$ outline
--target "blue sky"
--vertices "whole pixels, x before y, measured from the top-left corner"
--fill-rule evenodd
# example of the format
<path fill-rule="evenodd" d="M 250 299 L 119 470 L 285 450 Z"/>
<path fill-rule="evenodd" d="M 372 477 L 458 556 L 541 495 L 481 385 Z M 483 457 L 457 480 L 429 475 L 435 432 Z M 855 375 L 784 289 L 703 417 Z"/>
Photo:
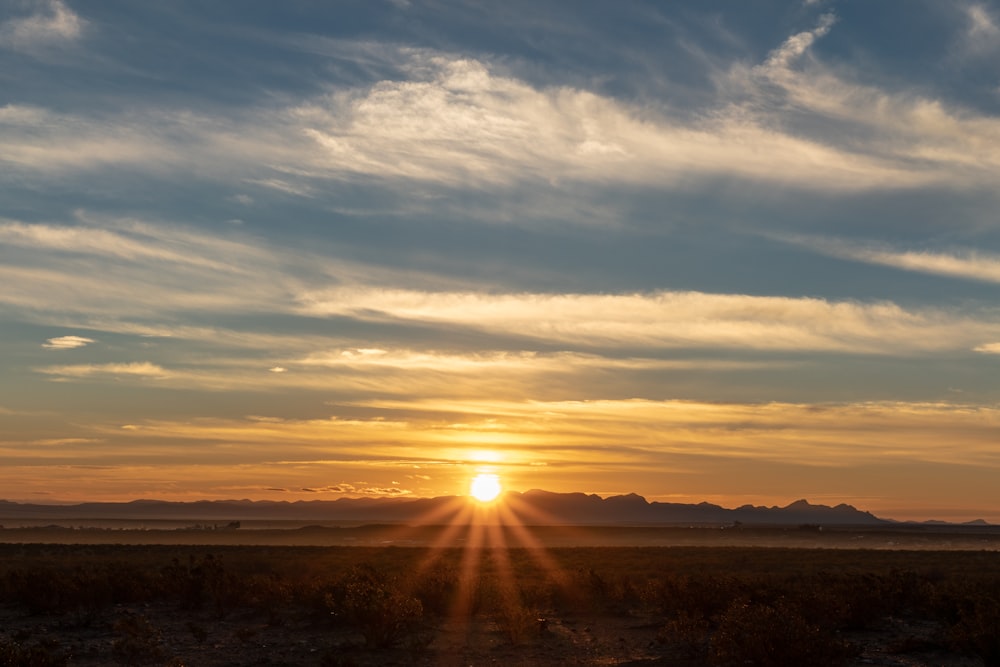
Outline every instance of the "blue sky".
<path fill-rule="evenodd" d="M 497 473 L 507 488 L 642 494 L 652 499 L 723 503 L 848 502 L 894 517 L 1000 520 L 999 358 L 1000 5 L 995 2 L 850 1 L 766 2 L 338 2 L 94 3 L 10 0 L 0 8 L 0 487 L 17 500 L 283 498 L 463 493 L 475 472 Z"/>

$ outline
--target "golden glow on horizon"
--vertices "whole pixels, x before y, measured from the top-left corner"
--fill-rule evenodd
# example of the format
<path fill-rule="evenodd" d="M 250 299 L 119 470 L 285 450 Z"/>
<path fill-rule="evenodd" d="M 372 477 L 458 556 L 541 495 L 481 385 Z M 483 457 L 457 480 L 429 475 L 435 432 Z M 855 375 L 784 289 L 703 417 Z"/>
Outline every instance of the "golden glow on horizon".
<path fill-rule="evenodd" d="M 477 500 L 484 503 L 490 502 L 494 500 L 500 495 L 502 488 L 499 478 L 496 474 L 488 473 L 481 473 L 475 476 L 470 485 L 470 495 Z"/>

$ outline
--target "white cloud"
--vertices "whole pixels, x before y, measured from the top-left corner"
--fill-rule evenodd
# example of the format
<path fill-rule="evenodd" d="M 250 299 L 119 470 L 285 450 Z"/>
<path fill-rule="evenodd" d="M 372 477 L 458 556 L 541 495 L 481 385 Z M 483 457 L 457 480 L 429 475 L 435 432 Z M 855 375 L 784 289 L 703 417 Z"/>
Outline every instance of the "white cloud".
<path fill-rule="evenodd" d="M 49 339 L 41 346 L 49 349 L 64 350 L 69 349 L 73 349 L 85 346 L 96 341 L 93 339 L 72 335 L 68 335 Z"/>
<path fill-rule="evenodd" d="M 375 321 L 412 321 L 447 326 L 462 326 L 502 335 L 533 338 L 567 345 L 646 346 L 653 348 L 726 348 L 762 350 L 814 350 L 891 354 L 967 348 L 1000 332 L 1000 320 L 972 318 L 938 310 L 906 310 L 893 303 L 830 302 L 823 299 L 666 291 L 642 294 L 490 294 L 341 287 L 301 295 L 302 312 L 312 315 L 337 315 Z"/>
<path fill-rule="evenodd" d="M 225 117 L 169 109 L 143 110 L 84 117 L 12 104 L 0 109 L 0 151 L 8 167 L 45 175 L 122 165 L 158 173 L 165 171 L 230 182 L 231 187 L 257 186 L 301 197 L 319 197 L 324 181 L 362 178 L 467 187 L 502 187 L 519 183 L 559 184 L 569 182 L 687 187 L 693 180 L 732 177 L 762 183 L 819 190 L 846 191 L 929 186 L 990 187 L 1000 178 L 1000 120 L 912 93 L 891 93 L 855 82 L 846 68 L 835 70 L 808 56 L 813 43 L 834 29 L 834 14 L 824 14 L 813 29 L 793 34 L 756 66 L 735 63 L 721 85 L 717 102 L 699 115 L 675 115 L 667 98 L 659 106 L 639 106 L 566 85 L 540 87 L 501 73 L 491 63 L 428 50 L 394 50 L 399 77 L 304 100 L 282 109 L 260 107 Z M 987 13 L 971 7 L 970 16 L 979 34 L 988 34 L 994 24 Z M 250 203 L 254 195 L 240 193 L 235 200 Z"/>
<path fill-rule="evenodd" d="M 141 335 L 163 335 L 171 330 L 183 331 L 186 327 L 150 321 L 149 317 L 184 311 L 290 311 L 291 294 L 300 289 L 296 273 L 325 276 L 327 271 L 343 269 L 343 275 L 352 275 L 345 265 L 289 251 L 275 250 L 241 236 L 239 228 L 227 227 L 222 235 L 200 232 L 175 224 L 152 224 L 136 220 L 98 219 L 81 212 L 77 226 L 30 224 L 0 219 L 0 282 L 9 288 L 0 292 L 0 302 L 33 313 L 32 319 L 57 325 L 71 319 L 74 326 L 90 326 L 74 316 L 84 315 L 90 320 L 109 323 L 115 319 L 147 322 Z"/>
<path fill-rule="evenodd" d="M 521 81 L 496 75 L 481 61 L 415 53 L 409 66 L 414 78 L 404 81 L 383 81 L 369 89 L 337 93 L 294 110 L 292 117 L 321 150 L 314 165 L 336 172 L 366 174 L 454 184 L 503 184 L 521 180 L 571 180 L 657 184 L 685 182 L 694 176 L 725 175 L 825 189 L 865 189 L 887 183 L 912 185 L 915 175 L 902 168 L 812 140 L 775 131 L 768 122 L 722 114 L 709 114 L 694 122 L 680 121 L 582 90 L 567 88 L 537 89 Z M 785 50 L 805 49 L 807 39 L 798 35 L 802 44 Z"/>
<path fill-rule="evenodd" d="M 812 30 L 799 33 L 790 37 L 778 48 L 771 52 L 763 65 L 757 68 L 765 72 L 770 72 L 787 69 L 795 60 L 803 55 L 816 40 L 824 36 L 829 32 L 836 20 L 835 14 L 829 13 L 820 17 L 817 27 Z"/>
<path fill-rule="evenodd" d="M 959 189 L 991 187 L 1000 175 L 1000 118 L 982 114 L 912 92 L 889 92 L 851 80 L 844 69 L 833 69 L 814 59 L 799 61 L 815 40 L 828 32 L 833 24 L 832 15 L 824 15 L 816 29 L 791 37 L 760 66 L 749 68 L 739 65 L 732 68 L 727 83 L 736 94 L 750 95 L 751 101 L 735 105 L 729 113 L 736 117 L 748 117 L 757 123 L 775 128 L 778 133 L 807 137 L 855 160 L 869 159 L 894 173 L 885 180 L 874 170 L 870 176 L 879 179 L 876 187 L 905 187 L 931 184 Z"/>
<path fill-rule="evenodd" d="M 127 363 L 86 364 L 41 367 L 34 370 L 42 373 L 67 378 L 86 378 L 94 376 L 138 376 L 152 378 L 164 378 L 169 377 L 169 373 L 158 365 L 148 362 L 131 362 Z"/>
<path fill-rule="evenodd" d="M 19 51 L 31 52 L 56 45 L 76 41 L 81 35 L 87 23 L 61 0 L 41 0 L 35 3 L 36 13 L 25 17 L 12 18 L 0 25 L 0 46 Z"/>
<path fill-rule="evenodd" d="M 779 367 L 781 363 L 727 360 L 697 359 L 615 358 L 597 355 L 568 352 L 544 353 L 529 351 L 478 351 L 474 353 L 457 353 L 429 350 L 396 349 L 392 350 L 352 349 L 351 348 L 311 354 L 297 362 L 305 367 L 356 369 L 372 372 L 376 370 L 429 372 L 436 374 L 465 374 L 480 376 L 487 373 L 494 377 L 502 375 L 547 373 L 552 374 L 577 372 L 585 369 L 646 370 L 668 369 L 713 371 L 724 370 L 744 370 Z"/>
<path fill-rule="evenodd" d="M 1000 342 L 993 342 L 995 343 L 990 343 L 979 345 L 974 348 L 974 351 L 987 354 L 1000 354 Z"/>
<path fill-rule="evenodd" d="M 888 266 L 904 270 L 952 277 L 981 282 L 1000 283 L 1000 255 L 971 250 L 948 253 L 923 251 L 902 251 L 836 239 L 801 236 L 788 236 L 775 238 L 830 256 L 860 262 Z"/>
<path fill-rule="evenodd" d="M 70 253 L 104 256 L 133 261 L 147 261 L 151 260 L 208 267 L 217 270 L 233 271 L 236 267 L 209 257 L 206 247 L 195 247 L 209 239 L 207 235 L 194 233 L 186 234 L 181 230 L 158 227 L 135 221 L 121 221 L 122 229 L 112 230 L 90 226 L 62 226 L 42 224 L 27 224 L 15 221 L 0 219 L 0 241 L 13 246 Z M 226 246 L 234 250 L 237 244 L 228 244 L 218 237 L 214 237 L 211 250 L 224 251 Z"/>

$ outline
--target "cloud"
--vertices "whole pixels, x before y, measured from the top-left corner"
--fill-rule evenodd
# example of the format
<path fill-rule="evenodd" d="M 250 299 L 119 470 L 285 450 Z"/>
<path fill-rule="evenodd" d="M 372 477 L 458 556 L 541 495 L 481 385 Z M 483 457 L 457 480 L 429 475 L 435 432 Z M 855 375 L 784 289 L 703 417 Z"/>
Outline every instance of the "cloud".
<path fill-rule="evenodd" d="M 170 327 L 149 320 L 149 316 L 202 310 L 255 312 L 260 309 L 287 311 L 297 274 L 311 269 L 318 274 L 342 267 L 345 275 L 352 275 L 346 264 L 267 247 L 242 238 L 238 229 L 227 227 L 225 236 L 201 232 L 180 225 L 156 224 L 133 220 L 96 219 L 80 212 L 80 225 L 59 225 L 0 220 L 0 281 L 11 287 L 0 294 L 0 302 L 32 312 L 37 319 L 41 313 L 60 314 L 63 321 L 71 314 L 83 314 L 96 321 L 126 318 L 137 335 L 170 335 Z M 247 290 L 248 280 L 254 280 L 254 290 Z M 194 328 L 175 325 L 177 331 Z"/>
<path fill-rule="evenodd" d="M 898 269 L 990 283 L 1000 283 L 1000 255 L 971 250 L 950 253 L 921 251 L 903 251 L 837 239 L 793 235 L 773 238 L 807 248 L 815 252 L 842 259 L 892 267 Z"/>
<path fill-rule="evenodd" d="M 980 53 L 996 50 L 1000 45 L 1000 29 L 995 18 L 986 7 L 978 3 L 970 3 L 963 8 L 968 22 L 967 32 L 963 45 L 964 50 Z"/>
<path fill-rule="evenodd" d="M 411 495 L 413 491 L 397 487 L 368 487 L 360 490 L 364 495 L 373 496 L 386 496 L 391 497 Z"/>
<path fill-rule="evenodd" d="M 666 291 L 634 294 L 578 294 L 422 292 L 414 290 L 340 287 L 300 295 L 302 312 L 315 316 L 343 316 L 378 322 L 417 322 L 444 327 L 461 326 L 494 334 L 527 338 L 576 346 L 642 346 L 658 349 L 707 347 L 761 350 L 816 350 L 861 353 L 901 354 L 960 348 L 994 335 L 1000 323 L 991 319 L 979 320 L 934 309 L 908 310 L 890 302 L 863 303 L 806 298 Z"/>
<path fill-rule="evenodd" d="M 0 46 L 16 51 L 31 52 L 61 44 L 73 42 L 80 38 L 87 23 L 61 0 L 41 0 L 33 3 L 38 11 L 28 16 L 10 19 L 0 24 Z"/>
<path fill-rule="evenodd" d="M 208 248 L 200 247 L 194 252 L 196 245 L 210 240 L 207 235 L 193 232 L 187 233 L 178 229 L 167 229 L 136 221 L 122 221 L 123 229 L 113 230 L 91 226 L 68 226 L 41 224 L 32 224 L 0 219 L 0 240 L 10 245 L 41 250 L 110 257 L 132 261 L 144 261 L 152 260 L 178 264 L 190 264 L 219 270 L 236 271 L 235 265 L 208 258 L 206 250 L 225 255 L 226 250 L 246 250 L 215 236 Z"/>
<path fill-rule="evenodd" d="M 641 106 L 576 87 L 534 85 L 511 76 L 491 62 L 433 50 L 395 49 L 397 77 L 300 100 L 283 108 L 255 107 L 224 117 L 166 108 L 82 116 L 21 105 L 0 109 L 0 152 L 10 167 L 41 174 L 96 170 L 114 166 L 225 181 L 230 188 L 252 185 L 298 197 L 321 197 L 330 182 L 372 182 L 395 187 L 400 182 L 443 187 L 499 189 L 528 184 L 558 189 L 570 183 L 689 188 L 693 182 L 727 178 L 820 191 L 859 191 L 939 185 L 968 188 L 994 184 L 1000 172 L 1000 120 L 909 93 L 893 95 L 848 79 L 844 69 L 833 70 L 812 59 L 800 67 L 812 44 L 833 29 L 834 14 L 823 14 L 815 28 L 792 35 L 756 66 L 734 63 L 714 103 L 693 113 L 674 111 L 669 98 L 654 106 Z"/>
<path fill-rule="evenodd" d="M 827 66 L 817 59 L 803 59 L 814 42 L 832 29 L 834 16 L 826 13 L 815 29 L 794 35 L 768 56 L 764 63 L 757 66 L 733 65 L 723 83 L 728 93 L 738 100 L 741 94 L 748 99 L 735 102 L 726 113 L 733 119 L 745 118 L 785 135 L 805 137 L 860 162 L 866 159 L 893 172 L 888 179 L 872 169 L 870 176 L 879 180 L 873 187 L 902 188 L 923 185 L 935 185 L 963 190 L 988 187 L 1000 174 L 1000 119 L 910 91 L 889 92 L 850 78 L 851 70 Z"/>
<path fill-rule="evenodd" d="M 85 346 L 92 343 L 97 342 L 93 339 L 72 335 L 68 335 L 49 339 L 41 346 L 45 348 L 60 350 L 73 349 Z"/>
<path fill-rule="evenodd" d="M 743 115 L 706 114 L 691 123 L 641 109 L 583 90 L 561 87 L 539 89 L 512 78 L 496 75 L 481 61 L 417 52 L 408 66 L 413 78 L 403 81 L 383 81 L 366 90 L 339 92 L 293 110 L 292 116 L 322 150 L 314 164 L 332 171 L 438 182 L 451 185 L 499 185 L 528 180 L 652 184 L 688 182 L 692 177 L 723 175 L 823 189 L 867 189 L 883 183 L 911 185 L 916 176 L 902 168 L 805 138 L 775 131 L 772 124 Z M 769 58 L 772 65 L 789 60 L 830 27 L 825 23 L 814 32 L 800 34 Z"/>
<path fill-rule="evenodd" d="M 715 371 L 720 370 L 745 370 L 777 367 L 780 363 L 772 361 L 764 362 L 710 359 L 660 359 L 644 357 L 618 358 L 585 353 L 481 350 L 463 353 L 434 350 L 417 350 L 402 348 L 390 350 L 349 348 L 313 353 L 297 362 L 303 366 L 343 369 L 356 369 L 371 372 L 379 369 L 405 371 L 480 375 L 486 373 L 497 375 L 516 373 L 559 373 L 588 368 L 612 370 L 654 370 L 658 369 Z"/>
<path fill-rule="evenodd" d="M 164 378 L 170 375 L 166 370 L 155 364 L 148 362 L 132 362 L 126 363 L 88 364 L 51 366 L 36 368 L 36 372 L 67 378 L 81 379 L 96 376 L 136 376 L 150 378 Z"/>
<path fill-rule="evenodd" d="M 788 38 L 780 47 L 771 52 L 765 62 L 758 70 L 769 74 L 777 70 L 786 70 L 792 62 L 802 56 L 816 40 L 827 34 L 836 21 L 836 16 L 832 13 L 828 13 L 821 16 L 816 29 L 801 32 Z"/>
<path fill-rule="evenodd" d="M 180 421 L 150 421 L 123 439 L 119 428 L 94 425 L 81 429 L 87 436 L 107 439 L 104 456 L 129 455 L 111 451 L 142 441 L 144 452 L 168 452 L 186 442 L 204 445 L 194 463 L 297 468 L 311 462 L 316 465 L 362 467 L 385 474 L 384 488 L 419 465 L 425 473 L 436 469 L 435 478 L 454 468 L 473 468 L 481 463 L 474 454 L 486 445 L 500 456 L 494 463 L 506 470 L 534 468 L 542 460 L 548 468 L 583 467 L 592 470 L 640 470 L 669 465 L 679 457 L 737 458 L 800 464 L 811 467 L 918 461 L 1000 467 L 994 441 L 1000 413 L 995 407 L 946 402 L 734 403 L 667 400 L 469 401 L 458 397 L 429 400 L 370 401 L 359 405 L 384 418 L 364 420 L 335 418 L 261 423 L 237 419 L 207 419 Z M 274 461 L 273 442 L 282 442 L 283 463 Z M 354 490 L 363 494 L 367 485 L 357 483 Z M 406 419 L 389 418 L 405 411 Z"/>
<path fill-rule="evenodd" d="M 974 348 L 973 347 L 974 351 L 987 354 L 1000 354 L 1000 342 L 993 342 L 995 343 L 990 343 L 979 345 Z"/>

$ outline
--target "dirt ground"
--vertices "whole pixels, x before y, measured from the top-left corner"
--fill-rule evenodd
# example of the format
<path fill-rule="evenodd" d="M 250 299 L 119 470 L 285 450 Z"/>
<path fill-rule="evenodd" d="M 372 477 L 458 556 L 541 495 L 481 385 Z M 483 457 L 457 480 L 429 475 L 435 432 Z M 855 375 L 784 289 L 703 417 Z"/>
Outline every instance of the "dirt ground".
<path fill-rule="evenodd" d="M 456 667 L 471 665 L 500 665 L 508 667 L 547 665 L 673 665 L 691 667 L 700 664 L 661 640 L 662 620 L 632 615 L 551 615 L 533 623 L 521 638 L 513 641 L 489 618 L 431 624 L 393 648 L 367 649 L 362 636 L 293 618 L 273 619 L 271 623 L 257 614 L 234 612 L 221 619 L 207 613 L 180 612 L 173 606 L 119 606 L 97 615 L 30 616 L 10 608 L 0 610 L 0 638 L 27 646 L 48 647 L 49 653 L 67 655 L 69 665 L 84 667 L 113 664 L 224 667 L 249 665 L 330 667 L 335 666 L 418 665 Z M 935 638 L 940 630 L 931 624 L 911 623 L 901 619 L 887 619 L 882 629 L 844 636 L 856 655 L 844 664 L 904 667 L 972 667 L 984 664 L 979 660 L 942 652 Z"/>

